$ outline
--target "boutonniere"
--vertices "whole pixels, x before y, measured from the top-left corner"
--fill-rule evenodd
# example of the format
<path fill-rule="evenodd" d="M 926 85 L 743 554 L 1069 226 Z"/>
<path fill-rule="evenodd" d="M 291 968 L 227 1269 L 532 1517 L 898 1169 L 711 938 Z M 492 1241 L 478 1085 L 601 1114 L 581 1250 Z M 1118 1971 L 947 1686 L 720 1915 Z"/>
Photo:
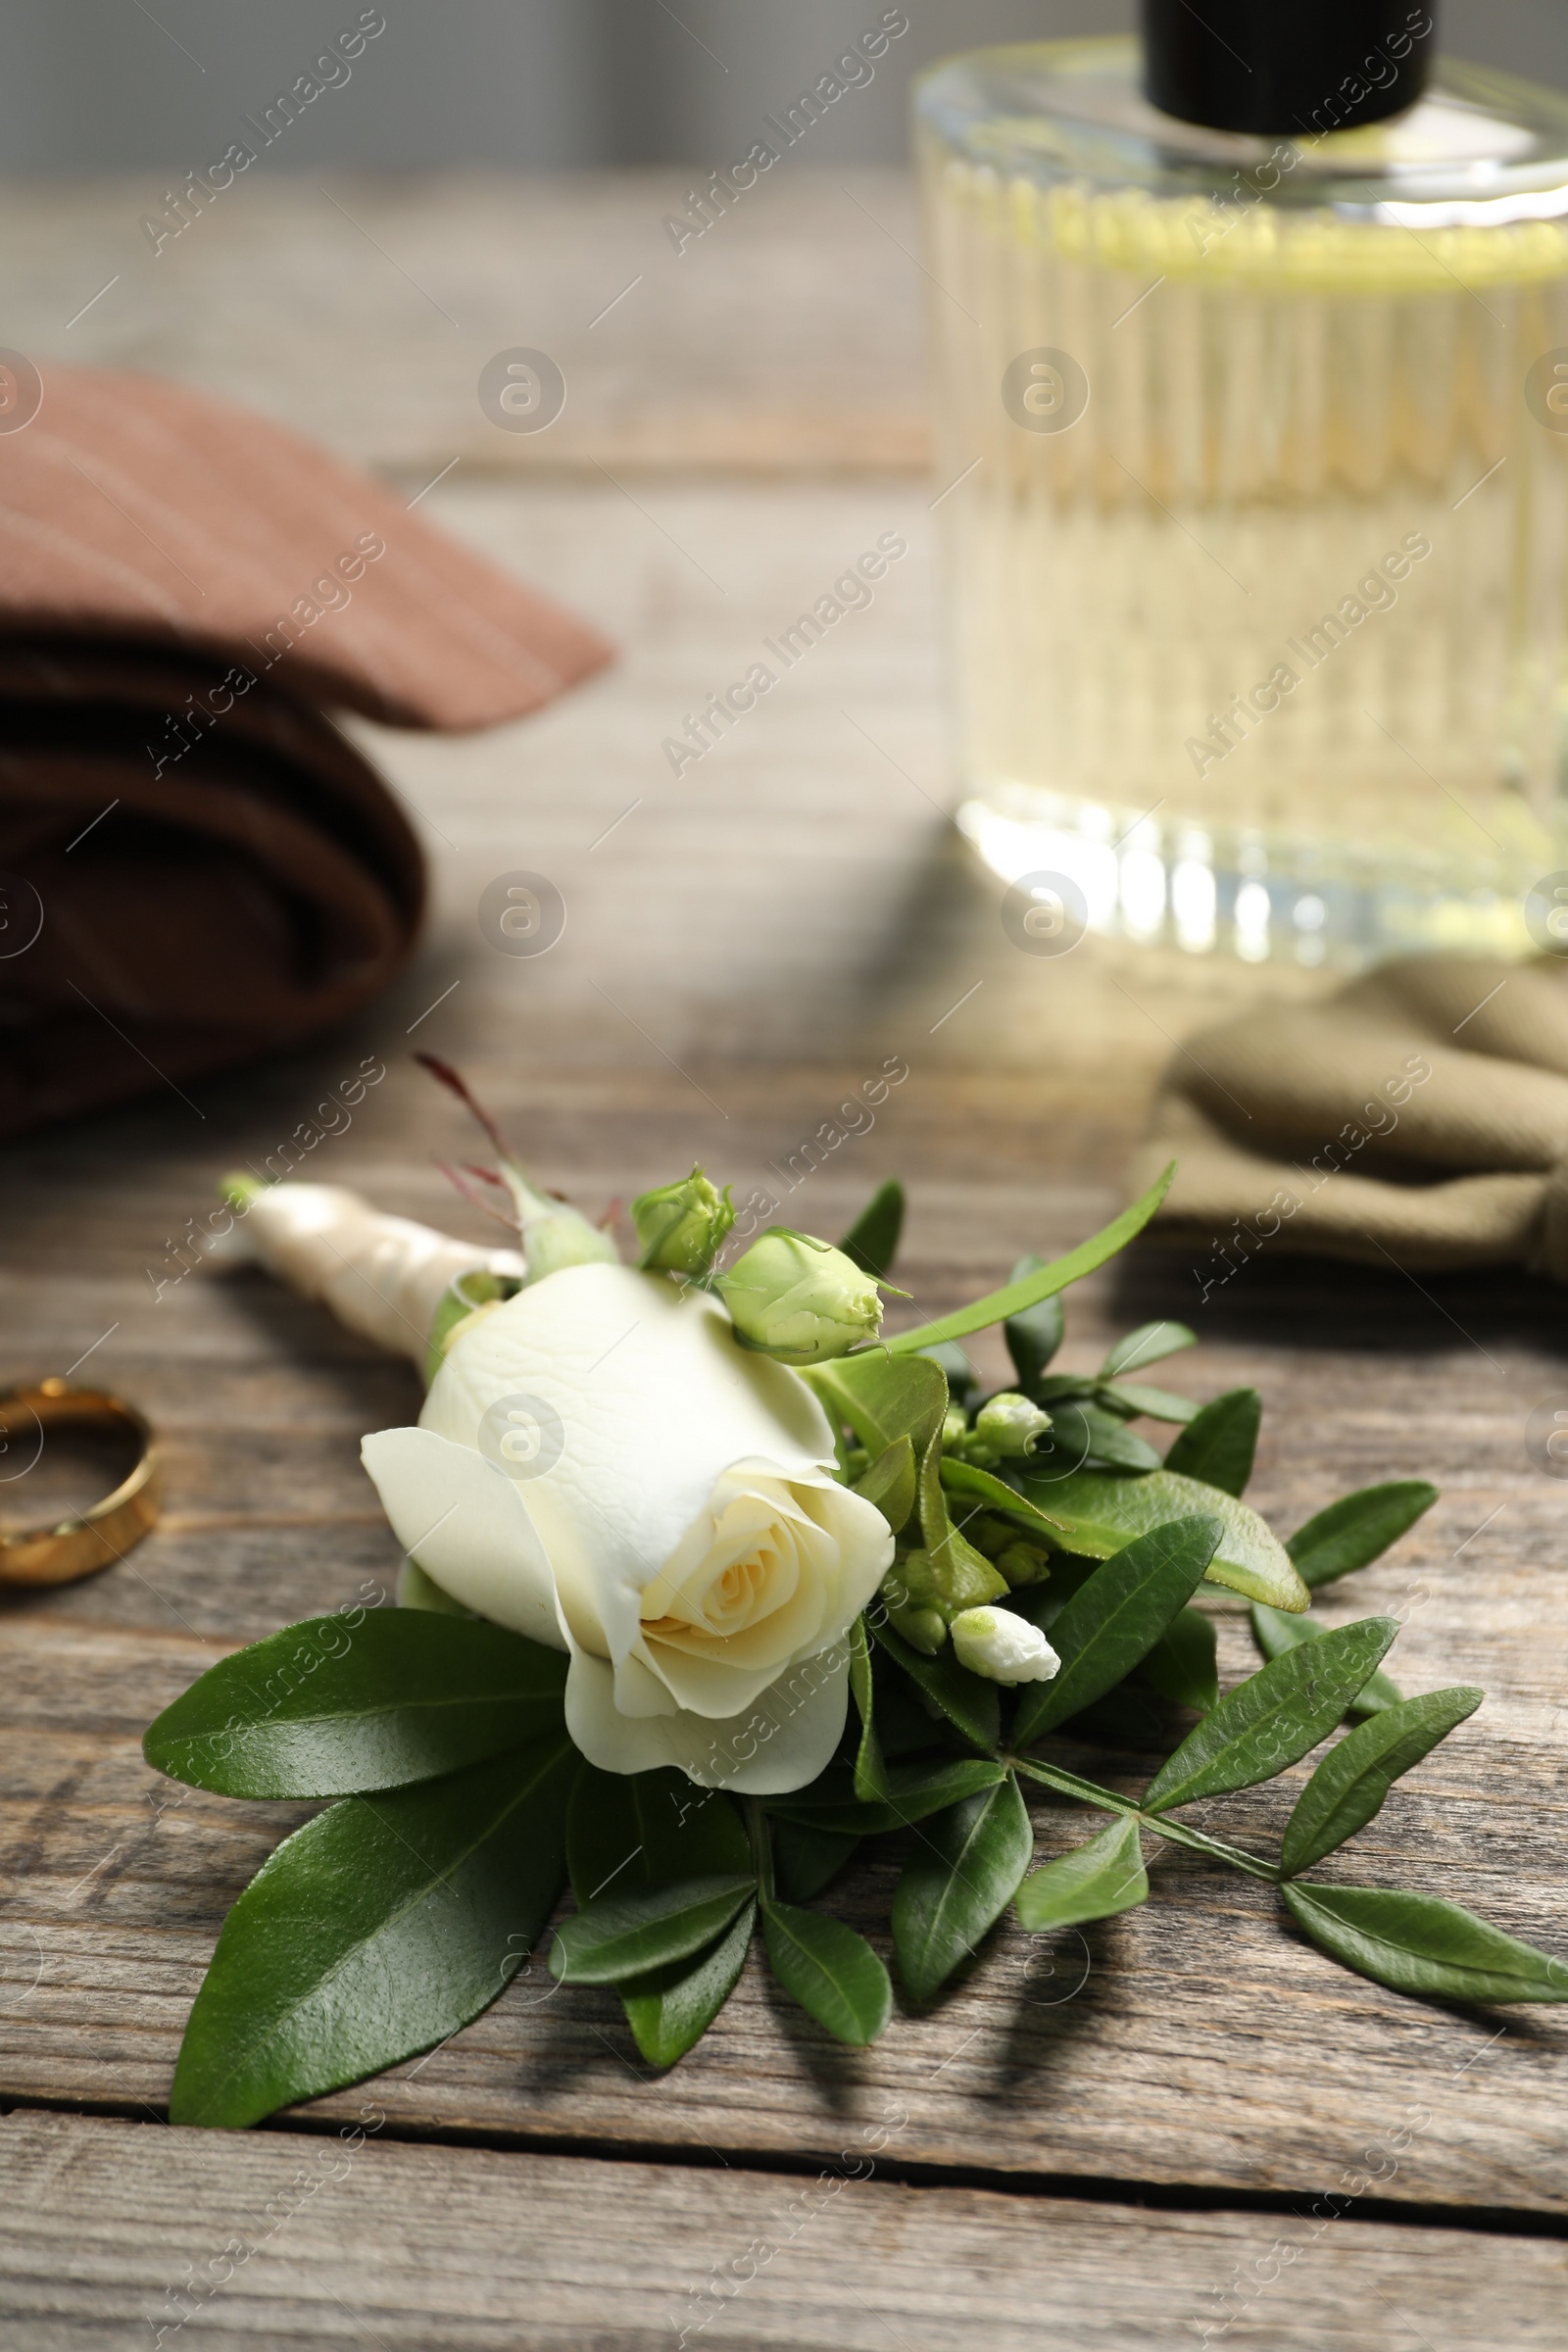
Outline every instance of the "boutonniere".
<path fill-rule="evenodd" d="M 903 1225 L 903 1191 L 886 1183 L 840 1243 L 776 1227 L 734 1255 L 732 1205 L 699 1169 L 633 1203 L 634 1264 L 602 1228 L 533 1184 L 456 1074 L 434 1064 L 482 1120 L 497 1163 L 458 1174 L 510 1227 L 507 1246 L 486 1251 L 386 1214 L 335 1187 L 232 1179 L 228 1197 L 261 1261 L 423 1369 L 429 1390 L 417 1425 L 368 1434 L 362 1454 L 405 1555 L 396 1608 L 349 1609 L 287 1628 L 213 1666 L 145 1735 L 148 1761 L 181 1782 L 237 1798 L 314 1800 L 325 1807 L 277 1848 L 231 1909 L 188 2024 L 170 2105 L 175 2123 L 242 2126 L 429 2049 L 481 2012 L 533 1957 L 568 1883 L 575 1906 L 550 1934 L 544 1965 L 559 1985 L 612 1984 L 647 2061 L 674 2064 L 719 2015 L 758 1934 L 776 1981 L 834 2037 L 861 2045 L 888 2027 L 895 1996 L 885 1960 L 833 1910 L 833 1884 L 864 1839 L 902 1839 L 890 1943 L 905 1998 L 929 2003 L 1007 1910 L 1041 1935 L 1109 1917 L 1149 1898 L 1145 1840 L 1190 1846 L 1274 1887 L 1295 1926 L 1333 1958 L 1405 1993 L 1486 2002 L 1568 1999 L 1568 1966 L 1438 1896 L 1310 1875 L 1377 1813 L 1393 1786 L 1481 1703 L 1469 1687 L 1404 1697 L 1381 1670 L 1398 1625 L 1378 1616 L 1324 1630 L 1311 1591 L 1377 1558 L 1436 1497 L 1416 1480 L 1340 1497 L 1284 1544 L 1244 1500 L 1261 1404 L 1251 1390 L 1201 1406 L 1141 1377 L 1194 1339 L 1169 1321 L 1129 1334 L 1094 1374 L 1056 1372 L 1064 1292 L 1140 1233 L 1170 1178 L 1059 1260 L 1024 1259 L 1002 1289 L 937 1320 L 884 1338 L 881 1303 Z M 1205 1829 L 1202 1801 L 1267 1783 L 1329 1741 L 1271 1854 Z M 1204 1588 L 1248 1602 L 1264 1664 L 1221 1696 Z M 1058 1734 L 1164 1756 L 1139 1794 L 1086 1778 L 1052 1754 Z M 1030 1786 L 1075 1801 L 1091 1834 L 1037 1861 Z M 958 1342 L 1000 1323 L 1014 1369 L 1010 1387 L 983 1395 Z M 1163 1459 L 1131 1425 L 1142 1418 L 1176 1426 Z"/>

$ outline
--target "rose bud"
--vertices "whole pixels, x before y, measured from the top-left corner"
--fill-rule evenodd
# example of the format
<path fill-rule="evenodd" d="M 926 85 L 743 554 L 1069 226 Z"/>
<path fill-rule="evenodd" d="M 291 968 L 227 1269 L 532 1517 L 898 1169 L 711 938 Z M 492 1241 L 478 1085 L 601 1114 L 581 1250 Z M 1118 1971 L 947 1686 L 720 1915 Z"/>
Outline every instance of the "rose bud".
<path fill-rule="evenodd" d="M 1051 1572 L 1048 1556 L 1036 1546 L 1021 1538 L 1006 1545 L 994 1555 L 996 1566 L 1013 1589 L 1049 1580 Z"/>
<path fill-rule="evenodd" d="M 942 1608 L 930 1571 L 929 1554 L 915 1549 L 897 1562 L 882 1581 L 880 1592 L 894 1629 L 915 1649 L 925 1655 L 936 1655 L 947 1641 L 947 1615 Z"/>
<path fill-rule="evenodd" d="M 846 1354 L 854 1346 L 878 1336 L 882 1308 L 876 1283 L 841 1250 L 814 1238 L 783 1228 L 769 1228 L 714 1285 L 729 1309 L 736 1336 L 742 1347 L 796 1364 L 808 1365 Z"/>
<path fill-rule="evenodd" d="M 1032 1449 L 1036 1440 L 1051 1428 L 1051 1417 L 1017 1392 L 1005 1392 L 992 1397 L 980 1410 L 963 1449 L 969 1459 L 978 1463 L 1008 1457 L 1025 1457 Z"/>
<path fill-rule="evenodd" d="M 974 1673 L 999 1684 L 1009 1686 L 1052 1680 L 1059 1669 L 1060 1659 L 1039 1628 L 1009 1609 L 979 1605 L 956 1616 L 950 1628 L 954 1648 L 960 1663 Z"/>
<path fill-rule="evenodd" d="M 631 1217 L 642 1250 L 639 1263 L 643 1270 L 674 1273 L 693 1278 L 706 1277 L 736 1218 L 727 1186 L 721 1196 L 698 1165 L 687 1179 L 643 1193 L 631 1205 Z"/>

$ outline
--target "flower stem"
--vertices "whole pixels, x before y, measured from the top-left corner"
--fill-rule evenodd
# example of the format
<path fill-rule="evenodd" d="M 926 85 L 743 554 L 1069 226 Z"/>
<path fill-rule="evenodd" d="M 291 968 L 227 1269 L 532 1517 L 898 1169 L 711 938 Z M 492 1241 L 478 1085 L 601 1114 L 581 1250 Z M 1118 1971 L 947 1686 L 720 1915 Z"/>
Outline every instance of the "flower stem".
<path fill-rule="evenodd" d="M 999 1759 L 1020 1773 L 1078 1800 L 1137 1821 L 1144 1828 L 1168 1840 L 1213 1856 L 1269 1883 L 1278 1884 L 1279 1870 L 1237 1847 L 1161 1815 L 1148 1812 L 1132 1801 L 1058 1767 L 1046 1765 L 1030 1759 L 1004 1756 Z"/>

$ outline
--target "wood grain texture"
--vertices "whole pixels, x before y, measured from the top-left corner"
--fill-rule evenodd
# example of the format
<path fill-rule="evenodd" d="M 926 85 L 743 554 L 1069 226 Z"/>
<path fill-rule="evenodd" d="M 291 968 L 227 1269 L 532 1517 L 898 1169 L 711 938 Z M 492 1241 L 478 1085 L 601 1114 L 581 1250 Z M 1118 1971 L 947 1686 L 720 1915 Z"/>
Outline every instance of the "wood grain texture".
<path fill-rule="evenodd" d="M 50 361 L 158 369 L 279 416 L 347 455 L 427 480 L 456 458 L 465 471 L 777 474 L 918 472 L 929 455 L 913 192 L 906 174 L 892 171 L 814 171 L 807 154 L 784 162 L 706 235 L 677 252 L 664 223 L 692 183 L 668 171 L 536 179 L 497 173 L 432 178 L 253 172 L 155 254 L 141 220 L 158 210 L 167 181 L 124 179 L 54 187 L 46 201 L 21 185 L 0 190 L 10 334 L 46 373 Z M 501 430 L 478 407 L 478 374 L 495 353 L 543 347 L 566 375 L 567 404 L 556 424 L 536 434 Z M 67 323 L 114 275 L 119 277 L 74 324 Z"/>
<path fill-rule="evenodd" d="M 641 2068 L 609 1996 L 553 1990 L 538 1962 L 476 2026 L 377 2090 L 399 2129 L 798 2155 L 893 2096 L 908 2107 L 908 2161 L 1309 2193 L 1334 2186 L 1369 2143 L 1426 2113 L 1384 2194 L 1398 2199 L 1563 2210 L 1565 2029 L 1548 2011 L 1471 2019 L 1381 1992 L 1298 1943 L 1263 1889 L 1182 1856 L 1164 1855 L 1146 1910 L 1043 1943 L 1007 1927 L 932 2015 L 903 2015 L 873 2052 L 845 2054 L 787 2007 L 755 1962 L 714 2033 L 667 2078 Z M 396 1546 L 374 1518 L 356 1459 L 359 1433 L 414 1412 L 414 1381 L 255 1276 L 192 1276 L 151 1305 L 139 1271 L 161 1114 L 142 1113 L 146 1156 L 121 1121 L 129 1187 L 86 1227 L 61 1212 L 39 1168 L 12 1197 L 32 1240 L 10 1278 L 13 1321 L 58 1361 L 52 1262 L 121 1326 L 99 1352 L 167 1433 L 172 1521 L 118 1572 L 8 1612 L 8 1899 L 0 2093 L 128 2109 L 162 2104 L 185 2014 L 225 1907 L 298 1810 L 232 1804 L 159 1785 L 137 1760 L 139 1730 L 219 1647 L 390 1583 Z M 1447 1284 L 1441 1295 L 1500 1366 L 1494 1374 L 1426 1299 L 1396 1283 L 1268 1267 L 1206 1309 L 1203 1345 L 1182 1369 L 1197 1396 L 1255 1379 L 1270 1399 L 1256 1495 L 1285 1528 L 1326 1495 L 1374 1477 L 1437 1472 L 1446 1501 L 1389 1562 L 1343 1591 L 1335 1615 L 1390 1607 L 1409 1613 L 1394 1665 L 1410 1690 L 1473 1678 L 1489 1687 L 1488 1707 L 1401 1789 L 1361 1843 L 1356 1876 L 1434 1886 L 1554 1947 L 1561 1945 L 1564 1590 L 1554 1554 L 1561 1494 L 1524 1455 L 1521 1409 L 1555 1379 L 1548 1306 L 1521 1285 Z M 909 1277 L 922 1308 L 937 1310 L 1002 1272 L 1017 1248 L 1062 1246 L 1102 1216 L 1111 1196 L 1082 1171 L 1024 1171 L 1006 1138 L 1011 1083 L 970 1077 L 959 1123 L 944 1079 L 908 1080 L 896 1121 L 865 1140 L 863 1167 L 820 1170 L 813 1215 L 834 1231 L 874 1177 L 899 1164 L 917 1179 Z M 738 1076 L 723 1136 L 687 1115 L 684 1081 L 530 1071 L 481 1056 L 475 1066 L 514 1126 L 532 1125 L 547 1175 L 575 1175 L 597 1202 L 625 1151 L 633 1182 L 699 1145 L 714 1166 L 736 1164 L 801 1120 L 821 1072 Z M 380 1126 L 343 1138 L 334 1167 L 395 1206 L 439 1215 L 437 1181 L 399 1138 L 452 1148 L 457 1128 L 401 1069 L 371 1098 Z M 1180 1268 L 1152 1252 L 1074 1300 L 1070 1360 L 1094 1360 L 1116 1324 L 1183 1306 Z M 1278 1833 L 1299 1771 L 1278 1788 L 1210 1807 L 1214 1827 L 1245 1838 Z M 847 1884 L 849 1911 L 884 1947 L 892 1849 Z M 32 1147 L 87 1183 L 99 1148 L 84 1136 Z M 1227 1674 L 1250 1662 L 1239 1618 L 1220 1604 Z M 1081 1819 L 1045 1807 L 1049 1842 L 1082 1835 Z"/>
<path fill-rule="evenodd" d="M 524 2352 L 571 2343 L 623 2352 L 704 2344 L 768 2346 L 775 2352 L 956 2351 L 978 2340 L 1000 2352 L 1062 2341 L 1080 2352 L 1156 2352 L 1204 2340 L 1280 2352 L 1500 2352 L 1559 2346 L 1568 2254 L 1558 2242 L 1311 2218 L 1163 2212 L 954 2189 L 914 2189 L 878 2181 L 879 2157 L 851 2132 L 822 2171 L 749 2174 L 266 2134 L 242 2138 L 24 2113 L 0 2124 L 8 2226 L 0 2240 L 0 2330 L 28 2352 L 136 2352 L 149 2345 L 376 2343 L 393 2352 Z M 897 2145 L 897 2109 L 877 2131 Z"/>

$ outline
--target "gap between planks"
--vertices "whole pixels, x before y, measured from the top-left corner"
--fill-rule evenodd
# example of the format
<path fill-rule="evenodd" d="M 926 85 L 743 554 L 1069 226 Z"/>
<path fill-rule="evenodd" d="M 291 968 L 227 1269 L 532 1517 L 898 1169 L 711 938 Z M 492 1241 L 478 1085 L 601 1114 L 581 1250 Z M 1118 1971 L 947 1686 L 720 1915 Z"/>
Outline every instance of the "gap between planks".
<path fill-rule="evenodd" d="M 964 2352 L 980 2332 L 989 2352 L 1036 2352 L 1045 2330 L 1078 2352 L 1156 2352 L 1216 2335 L 1278 2352 L 1357 2352 L 1410 2335 L 1445 2352 L 1544 2352 L 1560 2344 L 1564 2256 L 1549 2243 L 1371 2226 L 1346 2230 L 1237 2212 L 1160 2212 L 1063 2199 L 1026 2203 L 961 2187 L 917 2191 L 873 2174 L 797 2178 L 452 2149 L 441 2155 L 369 2137 L 326 2142 L 304 2169 L 296 2135 L 158 2132 L 28 2111 L 0 2125 L 0 2161 L 7 2169 L 8 2228 L 0 2243 L 0 2306 L 30 2352 L 97 2352 L 174 2337 L 316 2345 L 370 2341 L 390 2352 L 550 2352 L 568 2342 L 646 2352 L 709 2341 L 787 2352 L 886 2352 L 889 2336 L 912 2352 Z"/>
<path fill-rule="evenodd" d="M 878 2157 L 866 2179 L 916 2191 L 989 2193 L 1028 2202 L 1086 2204 L 1191 2215 L 1227 2214 L 1302 2219 L 1313 2198 L 1304 2190 L 1274 2190 L 930 2163 Z M 815 2179 L 831 2174 L 846 2180 L 861 2177 L 837 2168 L 826 2154 L 605 2136 L 580 2137 L 481 2128 L 420 2126 L 389 2117 L 377 2132 L 378 2144 L 714 2174 Z M 1476 2235 L 1568 2241 L 1568 2214 L 1529 2208 L 1406 2201 L 1349 2196 L 1335 2219 L 1369 2226 L 1467 2231 Z M 171 2130 L 167 2111 L 136 2101 L 53 2100 L 32 2094 L 0 2104 L 0 2120 L 53 2117 Z M 337 2118 L 293 2111 L 252 2127 L 250 2137 L 330 2140 L 346 2128 Z M 373 2090 L 376 2077 L 349 2089 Z M 245 2134 L 220 2133 L 230 2145 Z"/>

